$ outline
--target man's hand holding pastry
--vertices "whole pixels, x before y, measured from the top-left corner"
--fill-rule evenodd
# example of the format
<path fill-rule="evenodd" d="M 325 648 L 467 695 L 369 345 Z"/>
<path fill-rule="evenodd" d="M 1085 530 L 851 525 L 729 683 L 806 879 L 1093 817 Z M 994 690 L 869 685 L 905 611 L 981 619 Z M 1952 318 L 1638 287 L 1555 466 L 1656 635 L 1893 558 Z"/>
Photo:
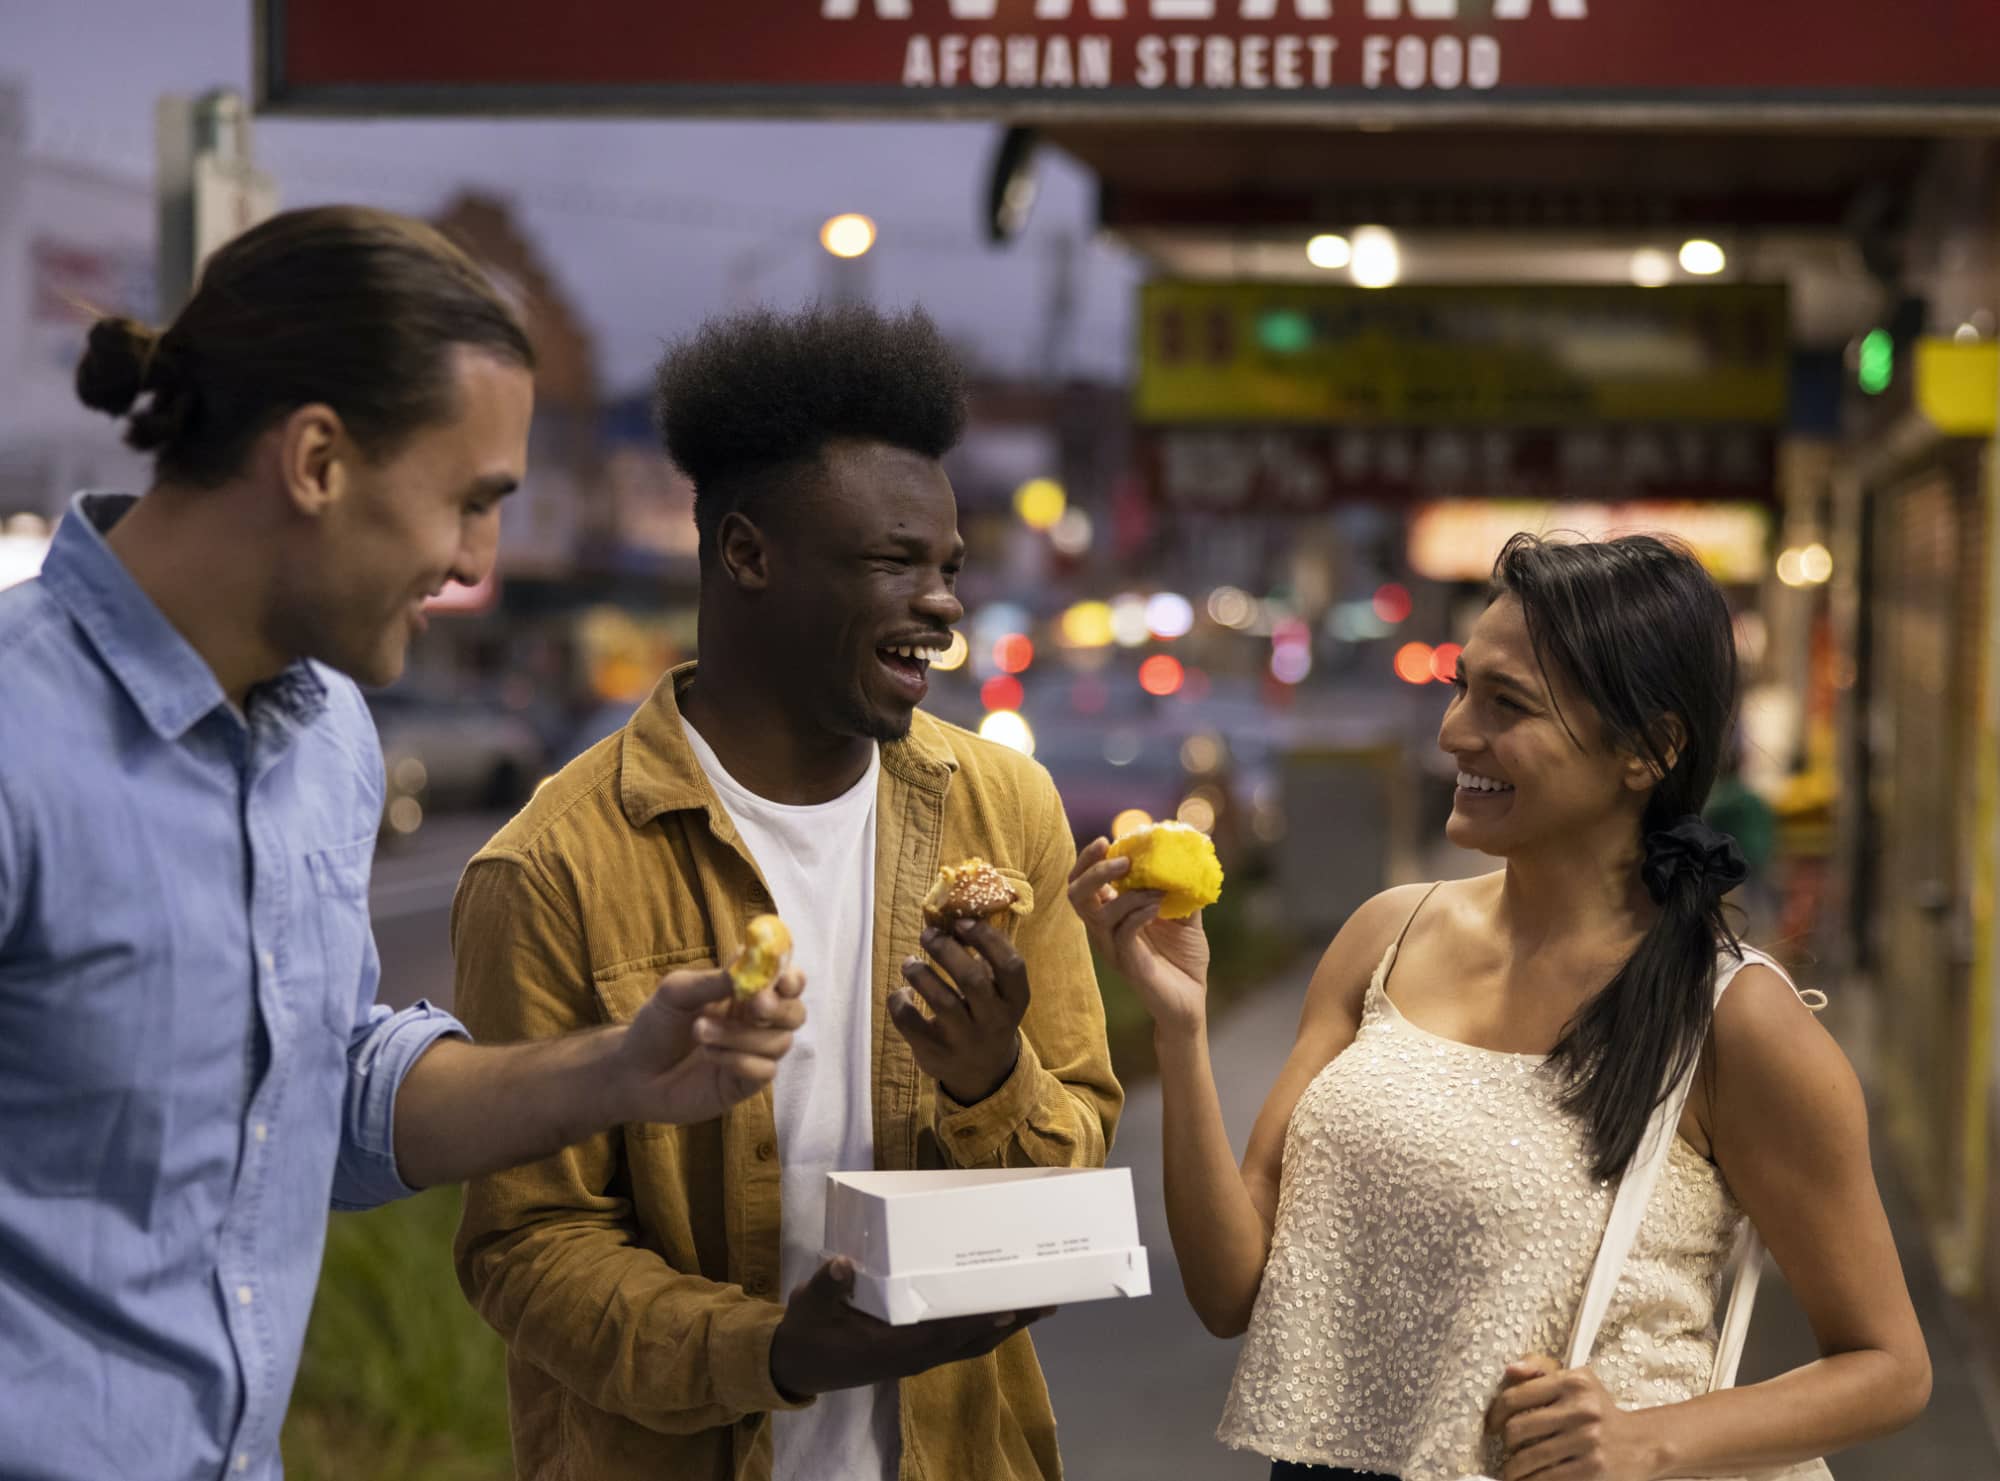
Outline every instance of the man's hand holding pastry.
<path fill-rule="evenodd" d="M 620 1108 L 619 1121 L 695 1124 L 718 1116 L 770 1083 L 806 1016 L 803 973 L 778 968 L 755 994 L 745 995 L 729 970 L 677 971 L 662 979 L 654 995 L 622 1030 L 617 1054 L 602 1088 Z"/>
<path fill-rule="evenodd" d="M 1011 1075 L 1019 1055 L 1019 1028 L 1031 1000 L 1027 966 L 999 928 L 1018 898 L 1003 876 L 980 860 L 946 868 L 924 906 L 926 926 L 920 939 L 931 960 L 913 957 L 902 965 L 907 988 L 892 997 L 889 1006 L 893 1022 L 910 1045 L 921 1070 L 935 1078 L 953 1102 L 970 1106 L 991 1096 Z"/>

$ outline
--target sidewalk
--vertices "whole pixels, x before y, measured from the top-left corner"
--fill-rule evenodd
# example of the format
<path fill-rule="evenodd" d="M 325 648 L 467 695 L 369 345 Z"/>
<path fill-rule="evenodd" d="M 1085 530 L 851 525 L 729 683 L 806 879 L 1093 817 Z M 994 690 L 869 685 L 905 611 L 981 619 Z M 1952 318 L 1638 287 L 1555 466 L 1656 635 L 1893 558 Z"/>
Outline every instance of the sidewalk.
<path fill-rule="evenodd" d="M 1146 1300 L 1097 1303 L 1060 1312 L 1034 1330 L 1055 1405 L 1067 1475 L 1080 1481 L 1264 1481 L 1269 1462 L 1225 1449 L 1213 1437 L 1234 1366 L 1237 1344 L 1209 1337 L 1186 1304 L 1165 1226 L 1160 1167 L 1161 1107 L 1156 1082 L 1131 1089 L 1111 1164 L 1133 1168 L 1141 1234 L 1151 1257 L 1154 1294 Z M 1932 1405 L 1918 1424 L 1898 1436 L 1839 1455 L 1831 1464 L 1839 1481 L 1992 1481 L 2000 1476 L 2000 1448 L 1982 1403 L 1982 1384 L 1951 1303 L 1941 1289 L 1888 1158 L 1877 1155 L 1884 1194 L 1937 1374 Z M 1298 1010 L 1313 963 L 1309 956 L 1234 1009 L 1212 1032 L 1212 1054 L 1226 1122 L 1239 1155 L 1260 1105 L 1294 1039 Z M 1818 1358 L 1810 1330 L 1776 1267 L 1767 1271 L 1740 1376 L 1746 1385 Z"/>

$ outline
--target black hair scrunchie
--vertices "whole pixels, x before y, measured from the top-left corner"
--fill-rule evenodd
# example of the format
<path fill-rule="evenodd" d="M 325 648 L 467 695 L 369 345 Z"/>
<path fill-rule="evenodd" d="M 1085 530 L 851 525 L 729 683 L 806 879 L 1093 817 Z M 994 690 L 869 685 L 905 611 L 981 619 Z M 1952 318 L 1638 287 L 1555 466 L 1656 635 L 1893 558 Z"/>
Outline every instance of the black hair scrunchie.
<path fill-rule="evenodd" d="M 1675 888 L 1685 880 L 1699 884 L 1706 903 L 1716 902 L 1749 879 L 1749 867 L 1735 838 L 1708 825 L 1698 816 L 1690 814 L 1666 829 L 1647 835 L 1641 876 L 1654 902 L 1665 905 Z"/>

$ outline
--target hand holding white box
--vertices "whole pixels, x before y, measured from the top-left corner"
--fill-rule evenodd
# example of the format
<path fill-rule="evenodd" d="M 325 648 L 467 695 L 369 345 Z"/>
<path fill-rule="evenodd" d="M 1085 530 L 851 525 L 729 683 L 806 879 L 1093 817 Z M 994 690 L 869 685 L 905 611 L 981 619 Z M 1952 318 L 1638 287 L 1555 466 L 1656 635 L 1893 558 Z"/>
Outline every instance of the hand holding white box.
<path fill-rule="evenodd" d="M 847 1256 L 857 1268 L 852 1303 L 861 1310 L 897 1326 L 952 1316 L 998 1313 L 1150 1293 L 1149 1267 L 1139 1238 L 1129 1169 L 1020 1169 L 832 1173 L 827 1182 L 825 1254 Z"/>

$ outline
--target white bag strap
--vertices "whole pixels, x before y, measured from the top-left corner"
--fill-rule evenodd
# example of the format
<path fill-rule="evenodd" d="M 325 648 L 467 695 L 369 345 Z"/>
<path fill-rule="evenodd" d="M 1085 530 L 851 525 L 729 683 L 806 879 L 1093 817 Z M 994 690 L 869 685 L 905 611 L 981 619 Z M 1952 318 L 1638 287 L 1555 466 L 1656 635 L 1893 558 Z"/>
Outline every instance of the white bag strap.
<path fill-rule="evenodd" d="M 1573 1369 L 1586 1366 L 1645 1212 L 1667 1161 L 1699 1067 L 1697 1062 L 1655 1110 L 1642 1141 L 1620 1182 L 1572 1334 L 1566 1366 Z M 1734 1385 L 1761 1275 L 1764 1250 L 1754 1228 L 1746 1221 L 1738 1243 L 1737 1272 L 1720 1330 L 1710 1391 Z M 1762 965 L 1776 972 L 1815 1013 L 1826 1004 L 1824 993 L 1800 990 L 1780 964 L 1762 952 L 1744 946 L 1740 955 L 1719 960 L 1714 991 L 1716 1002 L 1745 965 Z"/>
<path fill-rule="evenodd" d="M 1698 1066 L 1698 1061 L 1655 1109 L 1639 1145 L 1620 1180 L 1608 1220 L 1575 1321 L 1565 1366 L 1573 1370 L 1586 1366 L 1629 1253 L 1671 1149 Z"/>

